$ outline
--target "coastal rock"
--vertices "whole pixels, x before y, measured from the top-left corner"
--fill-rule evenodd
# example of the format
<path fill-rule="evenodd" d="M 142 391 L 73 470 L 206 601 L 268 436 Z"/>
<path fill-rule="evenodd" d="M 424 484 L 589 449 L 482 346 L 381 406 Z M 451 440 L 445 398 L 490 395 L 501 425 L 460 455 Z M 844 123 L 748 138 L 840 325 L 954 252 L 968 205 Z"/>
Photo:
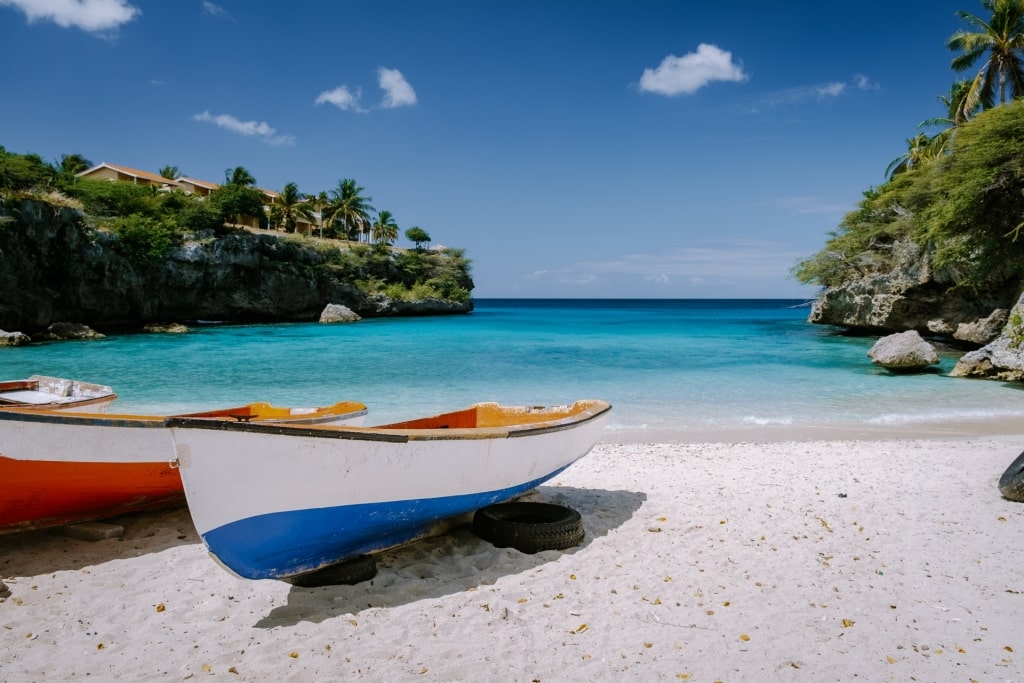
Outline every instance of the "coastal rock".
<path fill-rule="evenodd" d="M 1007 309 L 1000 308 L 995 310 L 988 316 L 972 322 L 963 322 L 958 325 L 953 335 L 954 339 L 980 344 L 986 344 L 994 340 L 999 336 L 1007 321 L 1009 313 Z"/>
<path fill-rule="evenodd" d="M 956 272 L 934 267 L 928 251 L 911 242 L 898 242 L 892 246 L 889 265 L 883 270 L 867 272 L 861 278 L 824 290 L 812 306 L 808 322 L 842 326 L 861 333 L 897 332 L 910 329 L 946 335 L 974 343 L 982 344 L 991 341 L 999 331 L 997 309 L 1007 309 L 1012 303 L 1017 292 L 1015 286 L 1008 283 L 994 285 L 985 290 L 972 290 L 954 287 L 959 279 Z"/>
<path fill-rule="evenodd" d="M 363 317 L 464 313 L 473 310 L 472 302 L 390 302 L 386 304 L 360 290 L 346 260 L 348 247 L 327 247 L 275 235 L 238 230 L 194 234 L 158 262 L 141 264 L 127 257 L 117 235 L 91 227 L 82 211 L 27 199 L 0 204 L 0 221 L 12 226 L 0 231 L 0 328 L 23 330 L 32 337 L 57 320 L 80 320 L 96 327 L 137 329 L 147 323 L 163 320 L 210 320 L 246 323 L 317 321 L 327 302 L 343 305 Z M 468 273 L 455 269 L 456 286 L 469 292 L 474 288 Z"/>
<path fill-rule="evenodd" d="M 867 354 L 873 362 L 895 372 L 916 372 L 924 369 L 939 362 L 939 357 L 935 348 L 921 337 L 917 331 L 909 330 L 904 332 L 887 336 L 878 340 Z"/>
<path fill-rule="evenodd" d="M 373 312 L 378 315 L 401 315 L 406 316 L 431 315 L 457 313 L 466 313 L 473 310 L 473 305 L 471 301 L 465 302 L 458 302 L 433 298 L 429 298 L 409 301 L 393 299 L 383 294 L 376 294 L 369 298 L 368 304 L 372 307 Z"/>
<path fill-rule="evenodd" d="M 1021 453 L 1011 464 L 1001 476 L 997 486 L 1004 497 L 1010 500 L 1018 502 L 1024 502 L 1024 453 Z"/>
<path fill-rule="evenodd" d="M 163 333 L 180 334 L 187 333 L 190 331 L 188 327 L 180 323 L 151 323 L 143 326 L 143 331 L 149 333 Z"/>
<path fill-rule="evenodd" d="M 57 322 L 50 325 L 45 331 L 35 336 L 35 341 L 51 341 L 74 340 L 101 339 L 106 336 L 81 323 L 61 322 Z"/>
<path fill-rule="evenodd" d="M 1022 293 L 1017 302 L 1008 314 L 1002 331 L 996 339 L 984 347 L 964 354 L 959 360 L 951 373 L 954 377 L 971 377 L 995 379 L 1005 381 L 1024 381 L 1024 293 Z"/>
<path fill-rule="evenodd" d="M 7 332 L 3 330 L 0 330 L 0 346 L 21 346 L 28 345 L 32 341 L 29 336 L 21 332 Z"/>
<path fill-rule="evenodd" d="M 355 322 L 361 320 L 361 317 L 346 306 L 332 303 L 327 305 L 321 313 L 319 320 L 320 323 L 332 323 Z"/>

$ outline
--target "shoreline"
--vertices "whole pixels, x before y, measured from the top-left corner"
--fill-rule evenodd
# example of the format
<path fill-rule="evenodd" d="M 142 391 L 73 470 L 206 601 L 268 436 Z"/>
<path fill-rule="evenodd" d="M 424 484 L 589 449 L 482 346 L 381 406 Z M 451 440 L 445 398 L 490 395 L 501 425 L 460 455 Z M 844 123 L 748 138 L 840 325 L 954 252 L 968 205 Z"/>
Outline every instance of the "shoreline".
<path fill-rule="evenodd" d="M 1019 439 L 1024 450 L 1024 420 L 1014 417 L 994 418 L 901 424 L 886 423 L 760 424 L 727 427 L 639 428 L 624 426 L 608 429 L 600 443 L 621 444 L 771 443 L 786 442 L 831 441 L 928 440 L 949 440 L 978 438 L 991 439 Z"/>
<path fill-rule="evenodd" d="M 587 537 L 577 548 L 529 555 L 490 546 L 465 528 L 380 555 L 377 578 L 359 585 L 304 589 L 273 581 L 245 581 L 229 575 L 207 556 L 185 508 L 124 518 L 124 538 L 89 542 L 45 531 L 0 536 L 0 573 L 12 594 L 0 603 L 5 646 L 0 655 L 0 681 L 72 679 L 179 681 L 207 675 L 241 681 L 286 680 L 442 681 L 491 679 L 512 681 L 641 680 L 737 681 L 910 680 L 1017 680 L 1024 675 L 1024 633 L 1018 628 L 1024 608 L 1024 504 L 1003 500 L 995 486 L 999 476 L 1023 448 L 1015 433 L 956 438 L 692 443 L 603 443 L 529 498 L 570 505 L 582 513 Z"/>

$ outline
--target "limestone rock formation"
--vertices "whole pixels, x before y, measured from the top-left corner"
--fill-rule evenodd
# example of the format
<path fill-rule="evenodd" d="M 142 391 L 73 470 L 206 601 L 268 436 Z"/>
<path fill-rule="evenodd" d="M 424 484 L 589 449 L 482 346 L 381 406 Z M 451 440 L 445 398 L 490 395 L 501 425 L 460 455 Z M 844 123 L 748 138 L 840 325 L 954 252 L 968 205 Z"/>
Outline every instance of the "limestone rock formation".
<path fill-rule="evenodd" d="M 935 348 L 921 337 L 917 331 L 909 330 L 904 332 L 886 336 L 878 340 L 867 354 L 873 362 L 895 372 L 919 372 L 939 362 L 939 357 Z"/>
<path fill-rule="evenodd" d="M 28 345 L 32 341 L 29 336 L 21 332 L 7 332 L 3 330 L 0 330 L 0 346 L 21 346 Z"/>
<path fill-rule="evenodd" d="M 1024 381 L 1024 293 L 1022 293 L 1017 302 L 1010 311 L 1002 331 L 996 339 L 982 348 L 966 353 L 961 357 L 951 373 L 954 377 L 975 377 L 995 379 L 1005 381 Z"/>
<path fill-rule="evenodd" d="M 327 303 L 342 304 L 361 316 L 422 315 L 470 312 L 474 304 L 445 301 L 403 302 L 382 295 L 368 296 L 353 283 L 356 276 L 339 263 L 339 252 L 317 245 L 239 230 L 225 235 L 197 234 L 158 262 L 139 263 L 121 249 L 116 235 L 90 227 L 82 211 L 28 200 L 0 204 L 0 219 L 11 225 L 0 232 L 0 328 L 20 330 L 32 337 L 56 321 L 79 320 L 101 330 L 134 329 L 159 321 L 316 322 Z M 471 292 L 473 283 L 468 279 L 462 286 Z"/>
<path fill-rule="evenodd" d="M 88 340 L 89 339 L 101 339 L 106 336 L 81 323 L 61 322 L 55 322 L 48 326 L 45 331 L 34 335 L 33 340 L 38 341 Z"/>
<path fill-rule="evenodd" d="M 984 291 L 956 288 L 957 273 L 933 267 L 929 253 L 914 243 L 905 242 L 892 245 L 892 265 L 886 271 L 867 273 L 862 278 L 824 290 L 812 307 L 808 320 L 813 323 L 836 325 L 865 333 L 898 332 L 908 330 L 945 335 L 960 340 L 981 344 L 991 341 L 998 333 L 1000 327 L 998 309 L 1008 309 L 1017 293 L 1015 283 L 995 285 Z"/>
<path fill-rule="evenodd" d="M 152 323 L 143 326 L 143 331 L 150 333 L 161 333 L 182 334 L 187 333 L 191 330 L 185 325 L 180 323 Z"/>
<path fill-rule="evenodd" d="M 354 322 L 361 320 L 361 317 L 346 306 L 332 303 L 327 305 L 321 313 L 319 320 L 320 323 L 331 323 Z"/>

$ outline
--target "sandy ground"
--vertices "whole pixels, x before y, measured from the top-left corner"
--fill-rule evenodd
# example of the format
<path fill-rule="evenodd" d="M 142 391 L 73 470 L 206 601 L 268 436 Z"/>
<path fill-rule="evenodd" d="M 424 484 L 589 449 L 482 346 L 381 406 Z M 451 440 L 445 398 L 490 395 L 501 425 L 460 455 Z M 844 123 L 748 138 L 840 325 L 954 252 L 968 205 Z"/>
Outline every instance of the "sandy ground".
<path fill-rule="evenodd" d="M 379 556 L 377 578 L 355 586 L 297 588 L 281 582 L 237 580 L 208 558 L 185 509 L 123 518 L 123 538 L 86 542 L 52 530 L 0 536 L 0 574 L 9 591 L 0 600 L 0 680 L 13 682 L 70 680 L 383 681 L 1024 681 L 1024 505 L 1001 498 L 995 482 L 1024 446 L 1020 436 L 963 439 L 728 443 L 603 444 L 530 498 L 570 505 L 583 513 L 587 539 L 578 548 L 527 555 L 487 544 L 466 528 Z"/>

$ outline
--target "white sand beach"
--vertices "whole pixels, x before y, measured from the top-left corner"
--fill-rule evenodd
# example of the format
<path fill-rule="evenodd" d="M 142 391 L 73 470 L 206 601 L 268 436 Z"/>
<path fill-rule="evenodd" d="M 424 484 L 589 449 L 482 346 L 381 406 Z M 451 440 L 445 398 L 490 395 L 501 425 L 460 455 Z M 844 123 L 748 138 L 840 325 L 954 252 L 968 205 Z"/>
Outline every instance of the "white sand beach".
<path fill-rule="evenodd" d="M 492 547 L 465 529 L 381 555 L 376 579 L 354 586 L 299 588 L 275 581 L 247 581 L 230 576 L 207 556 L 185 509 L 123 518 L 124 538 L 90 542 L 47 531 L 0 536 L 0 574 L 10 593 L 0 601 L 0 680 L 7 682 L 72 680 L 381 681 L 1023 681 L 1024 666 L 1024 505 L 1003 499 L 995 486 L 1000 475 L 1024 447 L 1021 437 L 991 436 L 953 439 L 742 443 L 603 444 L 530 498 L 565 503 L 582 512 L 587 536 L 580 547 L 531 555 Z"/>

